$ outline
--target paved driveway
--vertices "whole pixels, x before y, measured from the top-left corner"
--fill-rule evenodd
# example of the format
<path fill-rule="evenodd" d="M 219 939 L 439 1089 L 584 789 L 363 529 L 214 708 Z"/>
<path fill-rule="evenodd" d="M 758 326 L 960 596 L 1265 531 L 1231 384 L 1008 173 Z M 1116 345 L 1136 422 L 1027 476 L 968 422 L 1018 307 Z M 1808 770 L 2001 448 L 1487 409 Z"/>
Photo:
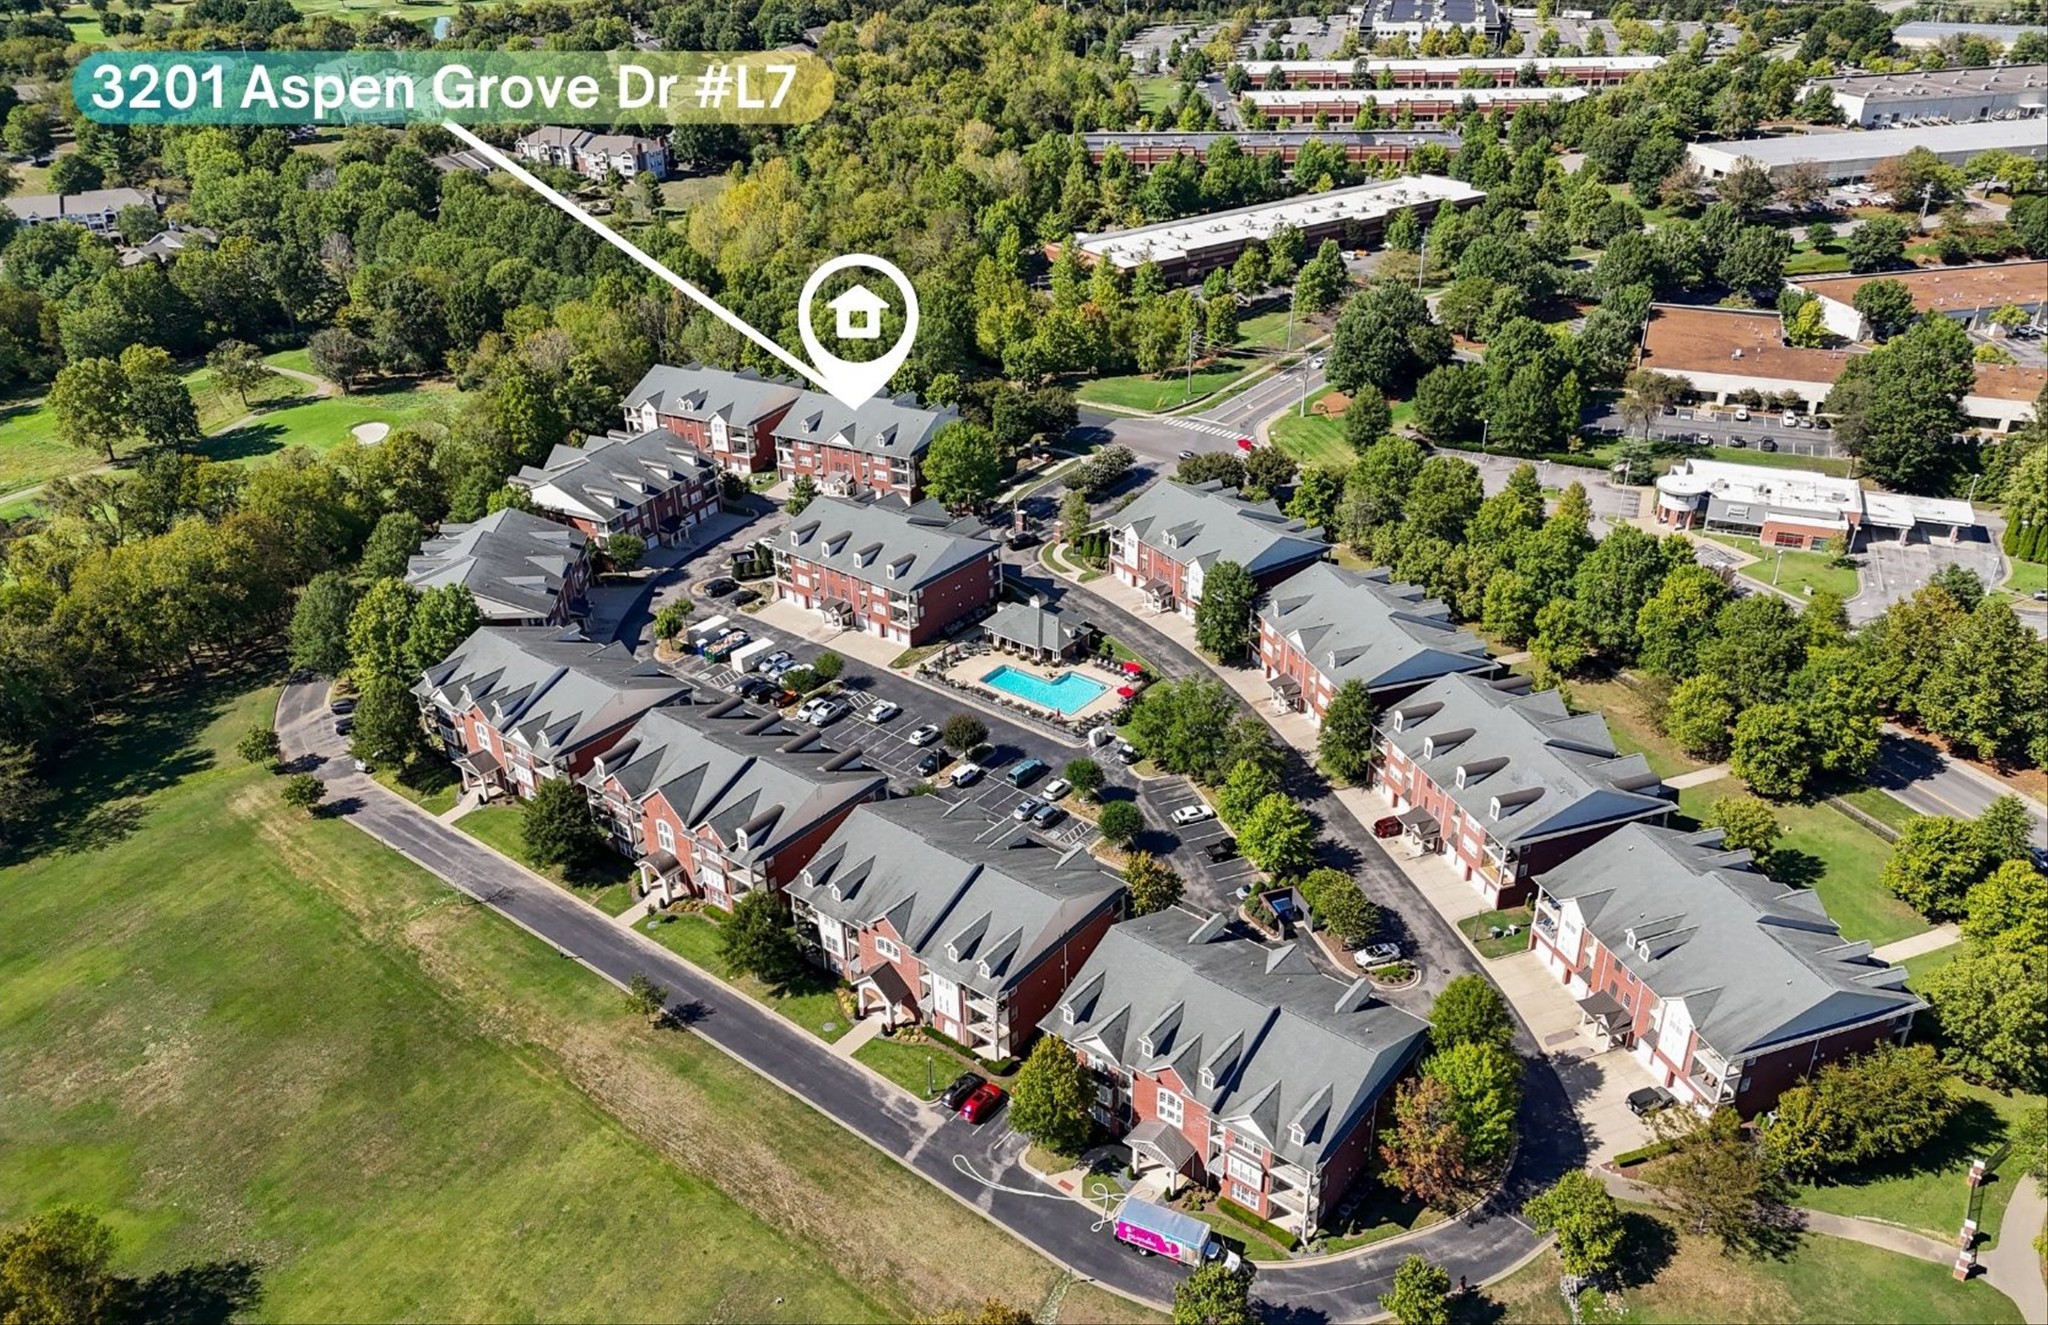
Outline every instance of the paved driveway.
<path fill-rule="evenodd" d="M 1910 597 L 1946 566 L 1956 565 L 1975 571 L 1988 588 L 2002 583 L 2006 572 L 2002 555 L 1983 528 L 1976 528 L 1955 545 L 1940 539 L 1902 544 L 1891 538 L 1872 538 L 1858 548 L 1862 560 L 1860 592 L 1847 606 L 1851 623 L 1861 625 L 1879 616 L 1891 603 Z"/>

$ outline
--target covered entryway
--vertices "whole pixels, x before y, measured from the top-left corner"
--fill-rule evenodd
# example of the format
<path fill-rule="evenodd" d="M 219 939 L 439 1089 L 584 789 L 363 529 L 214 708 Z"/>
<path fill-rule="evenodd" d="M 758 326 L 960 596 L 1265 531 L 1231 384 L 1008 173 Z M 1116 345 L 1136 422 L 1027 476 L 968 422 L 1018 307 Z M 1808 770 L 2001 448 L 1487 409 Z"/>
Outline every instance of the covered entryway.
<path fill-rule="evenodd" d="M 871 1012 L 879 1012 L 886 1027 L 917 1024 L 919 1017 L 916 996 L 894 965 L 884 964 L 867 973 L 853 984 L 859 1016 L 866 1017 Z"/>
<path fill-rule="evenodd" d="M 1604 1050 L 1627 1042 L 1632 1032 L 1632 1020 L 1626 1008 L 1608 992 L 1602 990 L 1591 993 L 1577 1002 L 1581 1018 L 1581 1030 L 1585 1032 Z"/>
<path fill-rule="evenodd" d="M 1193 1145 L 1177 1128 L 1157 1119 L 1139 1124 L 1124 1138 L 1132 1153 L 1133 1169 L 1139 1173 L 1141 1181 L 1148 1169 L 1163 1181 L 1162 1192 L 1169 1197 L 1178 1191 L 1181 1179 L 1191 1174 L 1197 1158 Z"/>

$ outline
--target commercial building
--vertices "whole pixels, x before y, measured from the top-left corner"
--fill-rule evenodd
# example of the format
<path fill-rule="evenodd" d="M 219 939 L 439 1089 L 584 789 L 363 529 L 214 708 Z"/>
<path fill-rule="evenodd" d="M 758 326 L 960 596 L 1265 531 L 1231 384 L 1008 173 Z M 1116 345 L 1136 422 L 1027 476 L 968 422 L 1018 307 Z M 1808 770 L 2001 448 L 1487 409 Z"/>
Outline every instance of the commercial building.
<path fill-rule="evenodd" d="M 1727 849 L 1720 829 L 1687 833 L 1632 824 L 1540 877 L 1530 941 L 1546 967 L 1578 1000 L 1583 1026 L 1602 1047 L 1623 1047 L 1680 1099 L 1704 1112 L 1730 1104 L 1746 1117 L 1769 1110 L 1784 1091 L 1824 1065 L 1890 1043 L 1905 1044 L 1922 1001 L 1905 988 L 1906 970 L 1874 958 L 1869 942 L 1845 940 L 1813 889 L 1776 883 L 1759 869 L 1749 851 Z"/>
<path fill-rule="evenodd" d="M 507 507 L 472 523 L 444 524 L 408 562 L 405 582 L 422 591 L 451 584 L 463 585 L 475 601 L 481 622 L 490 625 L 561 625 L 580 615 L 590 574 L 586 535 L 581 530 Z"/>
<path fill-rule="evenodd" d="M 1917 147 L 1927 149 L 1944 162 L 1960 167 L 1978 153 L 1996 150 L 2048 161 L 2048 134 L 2040 122 L 1997 120 L 1983 123 L 1933 125 L 1875 130 L 1824 131 L 1779 137 L 1701 142 L 1687 145 L 1688 158 L 1709 178 L 1724 178 L 1742 159 L 1754 160 L 1777 178 L 1802 165 L 1817 166 L 1831 184 L 1865 180 L 1879 162 L 1898 157 Z"/>
<path fill-rule="evenodd" d="M 793 383 L 764 378 L 751 370 L 730 371 L 695 363 L 682 367 L 655 365 L 625 396 L 622 403 L 627 428 L 648 431 L 665 428 L 705 453 L 721 470 L 750 475 L 774 470 L 776 461 L 774 429 L 806 393 Z"/>
<path fill-rule="evenodd" d="M 2040 37 L 2048 30 L 2036 25 L 1960 22 L 1911 21 L 1899 25 L 1893 30 L 1892 39 L 1899 46 L 1908 49 L 1926 49 L 1936 47 L 1953 40 L 1974 37 L 1989 41 L 2008 49 L 2024 35 L 2030 32 Z"/>
<path fill-rule="evenodd" d="M 1510 23 L 1505 10 L 1494 0 L 1372 0 L 1360 24 L 1370 30 L 1368 45 L 1396 37 L 1404 37 L 1418 47 L 1424 35 L 1430 33 L 1481 34 L 1496 45 L 1505 38 Z"/>
<path fill-rule="evenodd" d="M 1285 165 L 1292 166 L 1305 144 L 1312 140 L 1342 150 L 1348 163 L 1383 162 L 1404 165 L 1423 147 L 1431 144 L 1455 153 L 1461 141 L 1454 133 L 1422 131 L 1358 131 L 1338 129 L 1318 131 L 1304 130 L 1242 131 L 1232 133 L 1124 131 L 1086 133 L 1082 138 L 1092 160 L 1100 163 L 1114 150 L 1142 173 L 1179 156 L 1203 162 L 1218 142 L 1227 139 L 1248 156 L 1278 155 Z"/>
<path fill-rule="evenodd" d="M 1544 103 L 1570 103 L 1590 95 L 1584 87 L 1512 87 L 1459 89 L 1398 88 L 1387 90 L 1365 89 L 1294 89 L 1274 91 L 1247 91 L 1241 100 L 1252 110 L 1281 124 L 1314 124 L 1319 116 L 1325 124 L 1349 125 L 1366 106 L 1402 124 L 1436 125 L 1463 111 L 1489 113 L 1498 109 L 1509 115 L 1525 105 Z"/>
<path fill-rule="evenodd" d="M 1903 284 L 1912 295 L 1915 308 L 1922 313 L 1938 313 L 1961 322 L 1967 329 L 1984 330 L 1991 315 L 2007 307 L 2018 307 L 2037 319 L 2048 306 L 2048 258 L 2023 261 L 1963 266 L 1940 266 L 1870 274 L 1802 277 L 1788 283 L 1822 300 L 1824 322 L 1830 332 L 1849 341 L 1869 340 L 1872 331 L 1866 319 L 1854 307 L 1855 294 L 1871 281 L 1884 280 Z"/>
<path fill-rule="evenodd" d="M 1463 89 L 1478 81 L 1494 87 L 1569 85 L 1590 88 L 1616 87 L 1635 75 L 1663 66 L 1665 57 L 1654 55 L 1564 57 L 1313 60 L 1247 60 L 1238 62 L 1257 88 L 1269 90 L 1292 88 L 1339 89 Z"/>
<path fill-rule="evenodd" d="M 1108 261 L 1127 271 L 1153 261 L 1169 281 L 1199 280 L 1211 270 L 1232 264 L 1250 242 L 1265 240 L 1282 227 L 1298 230 L 1311 253 L 1324 239 L 1335 239 L 1349 249 L 1381 244 L 1386 221 L 1395 211 L 1412 210 L 1426 227 L 1441 206 L 1470 207 L 1484 199 L 1484 192 L 1446 177 L 1423 174 L 1124 230 L 1076 236 L 1083 262 Z"/>
<path fill-rule="evenodd" d="M 1817 412 L 1853 355 L 1868 351 L 1807 349 L 1787 345 L 1777 313 L 1674 305 L 1655 305 L 1645 331 L 1639 366 L 1684 379 L 1698 397 L 1727 404 L 1759 395 L 1797 400 L 1800 412 Z M 2048 370 L 2034 367 L 1978 364 L 1974 389 L 1960 402 L 1972 427 L 1988 433 L 2005 434 L 2034 418 L 2034 402 L 2048 382 Z"/>
<path fill-rule="evenodd" d="M 791 881 L 858 804 L 887 795 L 887 777 L 863 759 L 858 744 L 842 750 L 828 743 L 816 728 L 750 709 L 736 698 L 711 705 L 670 706 L 650 710 L 581 777 L 595 818 L 606 827 L 608 842 L 638 866 L 640 891 L 665 905 L 689 896 L 728 911 L 739 897 L 758 889 L 778 890 Z"/>
<path fill-rule="evenodd" d="M 1325 563 L 1308 566 L 1272 592 L 1258 615 L 1260 665 L 1281 711 L 1302 711 L 1318 727 L 1338 687 L 1355 680 L 1363 685 L 1378 707 L 1395 702 L 1435 679 L 1452 674 L 1492 674 L 1498 667 L 1481 638 L 1456 626 L 1446 606 L 1415 585 L 1394 582 L 1385 568 L 1356 573 Z"/>
<path fill-rule="evenodd" d="M 487 799 L 502 792 L 529 797 L 540 780 L 559 777 L 579 778 L 650 709 L 687 702 L 691 688 L 650 660 L 638 660 L 624 643 L 595 644 L 574 631 L 553 627 L 486 627 L 476 630 L 444 660 L 428 668 L 413 689 L 427 729 L 460 772 L 465 792 L 476 789 Z"/>
<path fill-rule="evenodd" d="M 1828 88 L 1847 123 L 1866 129 L 1921 123 L 1959 123 L 1999 119 L 2027 119 L 2041 116 L 2048 107 L 2048 63 L 1853 75 L 1813 80 L 1802 92 Z"/>
<path fill-rule="evenodd" d="M 14 195 L 0 200 L 18 223 L 25 226 L 63 222 L 82 226 L 100 237 L 113 235 L 119 213 L 129 207 L 142 206 L 159 212 L 163 204 L 160 196 L 151 191 L 123 187 L 86 191 L 68 195 L 46 194 Z"/>
<path fill-rule="evenodd" d="M 1424 1049 L 1426 1022 L 1374 999 L 1364 977 L 1347 984 L 1324 974 L 1297 944 L 1269 946 L 1230 926 L 1224 913 L 1204 917 L 1175 907 L 1117 925 L 1109 931 L 1041 1028 L 1070 1045 L 1095 1078 L 1094 1118 L 1130 1148 L 1134 1168 L 1165 1171 L 1170 1187 L 1184 1178 L 1212 1186 L 1223 1198 L 1305 1239 L 1313 1235 L 1372 1161 L 1377 1124 L 1395 1085 Z"/>
<path fill-rule="evenodd" d="M 665 139 L 632 135 L 597 133 L 584 129 L 559 126 L 542 126 L 515 140 L 514 153 L 524 160 L 569 170 L 599 182 L 612 172 L 628 180 L 641 173 L 650 173 L 659 181 L 668 178 L 670 167 L 669 146 Z"/>
<path fill-rule="evenodd" d="M 806 474 L 831 496 L 870 493 L 917 501 L 923 497 L 922 457 L 939 431 L 960 418 L 953 407 L 925 408 L 914 395 L 868 399 L 855 410 L 826 394 L 803 391 L 773 430 L 778 476 L 786 482 Z"/>
<path fill-rule="evenodd" d="M 1448 675 L 1387 709 L 1378 724 L 1384 760 L 1377 783 L 1402 823 L 1401 843 L 1413 854 L 1442 854 L 1491 909 L 1515 905 L 1530 896 L 1533 879 L 1633 821 L 1665 822 L 1677 799 L 1640 754 L 1621 755 L 1600 713 L 1571 714 L 1557 691 L 1530 692 L 1526 676 L 1494 680 Z"/>
<path fill-rule="evenodd" d="M 1679 529 L 1697 529 L 1756 537 L 1764 546 L 1808 550 L 1832 538 L 1855 542 L 1859 530 L 1866 540 L 1884 537 L 1900 542 L 1942 540 L 1955 544 L 1979 520 L 1967 501 L 1867 491 L 1856 480 L 1807 471 L 1694 459 L 1681 459 L 1657 481 L 1657 522 Z"/>
<path fill-rule="evenodd" d="M 651 545 L 677 544 L 687 539 L 690 530 L 716 510 L 720 494 L 719 470 L 695 446 L 665 427 L 635 434 L 620 432 L 587 439 L 582 448 L 557 445 L 542 466 L 525 466 L 508 481 L 529 493 L 537 509 L 582 531 L 601 548 L 616 534 L 633 534 Z"/>
<path fill-rule="evenodd" d="M 979 520 L 956 520 L 932 502 L 909 506 L 898 498 L 850 499 L 823 497 L 816 499 L 769 542 L 774 558 L 777 597 L 814 611 L 841 628 L 872 634 L 907 647 L 927 644 L 997 599 L 1002 585 L 997 545 Z"/>
<path fill-rule="evenodd" d="M 1216 481 L 1192 486 L 1169 480 L 1155 484 L 1115 517 L 1110 554 L 1111 569 L 1120 582 L 1142 590 L 1153 610 L 1174 611 L 1192 620 L 1202 596 L 1206 573 L 1219 561 L 1231 561 L 1244 568 L 1259 587 L 1268 589 L 1326 555 L 1329 546 L 1299 521 L 1286 516 L 1273 501 L 1251 502 Z"/>
<path fill-rule="evenodd" d="M 799 934 L 814 941 L 813 960 L 852 984 L 860 1015 L 879 1014 L 888 1026 L 927 1024 L 984 1059 L 999 1061 L 1019 1056 L 1122 912 L 1125 886 L 1082 847 L 1056 848 L 1014 822 L 989 823 L 970 805 L 929 797 L 913 797 L 859 806 L 845 819 L 787 889 Z"/>

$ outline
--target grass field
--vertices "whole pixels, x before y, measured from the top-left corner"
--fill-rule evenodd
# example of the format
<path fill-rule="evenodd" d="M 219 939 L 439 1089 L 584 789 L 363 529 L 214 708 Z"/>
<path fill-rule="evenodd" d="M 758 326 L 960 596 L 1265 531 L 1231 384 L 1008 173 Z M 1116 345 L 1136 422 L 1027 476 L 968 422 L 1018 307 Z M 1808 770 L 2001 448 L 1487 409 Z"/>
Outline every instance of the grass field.
<path fill-rule="evenodd" d="M 1918 816 L 1916 812 L 1895 797 L 1880 788 L 1862 787 L 1840 793 L 1840 799 L 1896 830 L 1902 831 L 1907 823 Z"/>
<path fill-rule="evenodd" d="M 422 759 L 402 780 L 397 769 L 380 767 L 372 775 L 379 783 L 437 816 L 452 808 L 458 801 L 461 790 L 459 777 L 445 762 L 437 758 Z"/>
<path fill-rule="evenodd" d="M 2030 594 L 2036 591 L 2048 588 L 2048 564 L 2010 560 L 2011 573 L 2001 587 L 2016 594 Z"/>
<path fill-rule="evenodd" d="M 1568 688 L 1574 710 L 1599 712 L 1607 719 L 1610 732 L 1621 753 L 1642 753 L 1653 770 L 1667 779 L 1702 768 L 1702 762 L 1687 755 L 1659 729 L 1658 717 L 1662 710 L 1663 699 L 1653 691 L 1640 689 L 1621 679 L 1591 680 L 1570 681 Z"/>
<path fill-rule="evenodd" d="M 1251 358 L 1232 355 L 1197 369 L 1190 375 L 1183 370 L 1158 378 L 1138 374 L 1090 379 L 1077 385 L 1075 396 L 1084 403 L 1111 405 L 1138 411 L 1155 412 L 1170 409 L 1218 390 L 1257 365 Z"/>
<path fill-rule="evenodd" d="M 567 873 L 560 867 L 541 868 L 532 864 L 525 851 L 523 839 L 523 809 L 507 805 L 490 805 L 476 808 L 455 821 L 456 826 L 472 836 L 566 888 L 579 897 L 611 915 L 617 915 L 635 904 L 630 881 L 636 876 L 632 865 L 616 853 L 600 850 L 586 863 L 575 866 Z"/>
<path fill-rule="evenodd" d="M 416 421 L 450 419 L 461 395 L 448 387 L 395 387 L 312 400 L 263 413 L 243 427 L 208 438 L 200 452 L 211 460 L 253 461 L 299 445 L 320 453 L 341 445 L 356 445 L 350 429 L 365 422 L 383 422 L 395 427 Z"/>
<path fill-rule="evenodd" d="M 1869 829 L 1824 802 L 1774 804 L 1772 808 L 1785 832 L 1772 853 L 1771 874 L 1778 882 L 1814 887 L 1832 917 L 1849 939 L 1867 939 L 1878 946 L 1931 929 L 1929 922 L 1888 890 L 1878 878 L 1891 846 Z M 1731 777 L 1685 789 L 1680 794 L 1681 812 L 1697 820 L 1717 798 L 1744 792 L 1741 780 Z"/>
<path fill-rule="evenodd" d="M 1809 590 L 1835 592 L 1845 600 L 1855 595 L 1859 586 L 1859 574 L 1854 568 L 1834 567 L 1825 554 L 1791 550 L 1765 549 L 1757 539 L 1723 534 L 1709 534 L 1704 537 L 1761 559 L 1742 567 L 1738 573 L 1759 584 L 1770 585 L 1776 576 L 1775 588 L 1802 599 Z"/>
<path fill-rule="evenodd" d="M 1482 913 L 1457 921 L 1458 927 L 1473 943 L 1482 958 L 1492 959 L 1523 951 L 1529 947 L 1529 928 L 1533 918 L 1533 910 L 1529 907 L 1516 907 Z M 1497 927 L 1504 930 L 1511 926 L 1519 927 L 1515 934 L 1494 937 L 1491 931 Z"/>
<path fill-rule="evenodd" d="M 650 1031 L 612 988 L 338 820 L 281 813 L 274 777 L 233 757 L 233 741 L 268 713 L 274 690 L 174 695 L 73 751 L 63 819 L 41 830 L 39 859 L 0 867 L 0 964 L 8 989 L 0 1024 L 0 1221 L 69 1201 L 97 1210 L 117 1228 L 124 1274 L 245 1257 L 259 1262 L 265 1295 L 248 1320 L 526 1319 L 899 1320 L 973 1307 L 992 1295 L 1036 1311 L 1063 1276 L 1050 1263 L 688 1033 Z M 1157 1320 L 1107 1293 L 1074 1284 L 1063 1298 L 1065 1320 Z"/>
<path fill-rule="evenodd" d="M 1268 431 L 1273 443 L 1304 465 L 1320 465 L 1348 468 L 1358 455 L 1345 439 L 1341 412 L 1348 399 L 1330 387 L 1310 395 L 1306 416 L 1293 409 L 1273 421 Z"/>
<path fill-rule="evenodd" d="M 1655 1325 L 1712 1321 L 1740 1325 L 1821 1325 L 1889 1325 L 1907 1320 L 1922 1325 L 2000 1325 L 2021 1320 L 2012 1301 L 1984 1283 L 1957 1284 L 1943 1265 L 1820 1235 L 1809 1235 L 1783 1260 L 1724 1257 L 1715 1242 L 1677 1231 L 1667 1220 L 1640 1207 L 1627 1207 L 1635 1245 L 1624 1250 L 1624 1272 L 1631 1282 L 1619 1292 L 1620 1304 L 1597 1302 L 1597 1289 L 1580 1299 L 1586 1321 L 1627 1321 Z M 1510 1277 L 1482 1291 L 1486 1302 L 1472 1320 L 1510 1320 L 1518 1325 L 1563 1325 L 1575 1319 L 1559 1290 L 1557 1258 L 1547 1252 Z"/>
<path fill-rule="evenodd" d="M 1849 477 L 1854 464 L 1848 458 L 1833 456 L 1820 457 L 1783 452 L 1766 452 L 1758 449 L 1710 446 L 1702 449 L 1705 457 L 1716 461 L 1772 468 L 1804 469 L 1838 477 Z"/>
<path fill-rule="evenodd" d="M 796 1024 L 829 1043 L 840 1039 L 852 1027 L 834 992 L 834 986 L 823 975 L 777 995 L 753 977 L 730 975 L 719 952 L 717 923 L 702 912 L 663 916 L 659 925 L 649 931 L 644 921 L 641 930 L 685 959 L 769 1005 Z"/>
<path fill-rule="evenodd" d="M 915 1044 L 877 1037 L 855 1050 L 853 1057 L 921 1100 L 931 1100 L 963 1072 L 976 1069 L 986 1076 L 986 1069 L 967 1060 L 944 1045 L 931 1041 Z"/>
<path fill-rule="evenodd" d="M 1833 244 L 1817 248 L 1802 240 L 1787 258 L 1783 266 L 1784 275 L 1789 278 L 1834 273 L 1846 273 L 1849 269 L 1849 259 L 1842 247 Z"/>
<path fill-rule="evenodd" d="M 1133 80 L 1141 110 L 1156 114 L 1169 110 L 1177 99 L 1179 83 L 1176 79 L 1168 77 L 1142 77 Z"/>

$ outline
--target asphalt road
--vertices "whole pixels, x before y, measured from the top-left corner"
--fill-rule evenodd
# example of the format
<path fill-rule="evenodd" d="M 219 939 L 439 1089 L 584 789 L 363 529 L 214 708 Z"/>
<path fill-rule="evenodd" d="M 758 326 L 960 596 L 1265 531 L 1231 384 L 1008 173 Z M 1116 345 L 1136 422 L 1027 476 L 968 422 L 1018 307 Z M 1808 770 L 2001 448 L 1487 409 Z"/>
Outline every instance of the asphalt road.
<path fill-rule="evenodd" d="M 1261 421 L 1297 407 L 1304 397 L 1312 397 L 1328 384 L 1324 369 L 1315 366 L 1324 357 L 1319 349 L 1288 370 L 1270 375 L 1244 391 L 1200 412 L 1195 416 L 1199 421 L 1212 423 L 1237 435 L 1251 435 Z M 1296 326 L 1297 346 L 1316 329 Z"/>
<path fill-rule="evenodd" d="M 1975 818 L 2006 790 L 1998 784 L 1953 761 L 1929 743 L 1897 727 L 1888 726 L 1880 738 L 1878 762 L 1870 777 L 1873 783 L 1921 814 Z M 2048 847 L 2048 825 L 2037 810 L 2033 812 L 2037 833 L 2034 844 Z"/>

